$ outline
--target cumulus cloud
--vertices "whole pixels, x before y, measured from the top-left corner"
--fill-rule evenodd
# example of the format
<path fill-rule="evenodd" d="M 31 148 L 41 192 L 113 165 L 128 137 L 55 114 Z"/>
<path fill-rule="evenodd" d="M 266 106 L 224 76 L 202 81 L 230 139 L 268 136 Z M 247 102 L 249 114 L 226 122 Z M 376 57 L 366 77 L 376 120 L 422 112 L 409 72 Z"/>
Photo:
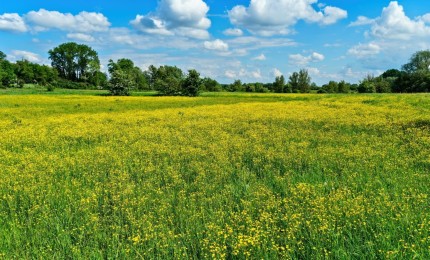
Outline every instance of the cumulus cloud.
<path fill-rule="evenodd" d="M 279 69 L 275 68 L 272 70 L 272 75 L 275 77 L 279 77 L 283 75 L 283 74 Z"/>
<path fill-rule="evenodd" d="M 12 58 L 17 59 L 15 60 L 20 60 L 22 59 L 30 61 L 30 62 L 39 63 L 41 62 L 40 56 L 39 55 L 28 51 L 18 50 L 13 50 L 12 53 Z"/>
<path fill-rule="evenodd" d="M 110 23 L 106 17 L 102 13 L 89 12 L 83 11 L 76 15 L 68 13 L 61 13 L 57 11 L 50 11 L 43 9 L 38 10 L 40 11 L 31 11 L 24 16 L 25 21 L 29 24 L 37 31 L 42 31 L 52 29 L 56 29 L 65 31 L 76 32 L 82 32 L 82 33 L 107 31 L 110 25 Z"/>
<path fill-rule="evenodd" d="M 241 78 L 241 79 L 245 78 L 254 80 L 263 78 L 262 77 L 260 69 L 251 70 L 247 70 L 247 69 L 242 68 L 238 70 L 226 70 L 224 76 L 230 79 L 236 79 Z"/>
<path fill-rule="evenodd" d="M 381 52 L 381 48 L 378 44 L 374 43 L 369 43 L 367 44 L 359 44 L 355 46 L 348 50 L 348 54 L 349 54 L 361 59 L 361 58 L 365 58 L 377 55 L 378 54 Z"/>
<path fill-rule="evenodd" d="M 67 33 L 67 38 L 70 39 L 85 42 L 94 42 L 95 40 L 96 39 L 92 36 L 88 34 L 80 33 L 69 33 L 68 35 Z"/>
<path fill-rule="evenodd" d="M 204 43 L 204 47 L 209 50 L 221 51 L 222 52 L 228 51 L 229 47 L 229 45 L 221 40 L 219 39 L 217 39 L 213 41 L 205 41 Z"/>
<path fill-rule="evenodd" d="M 6 30 L 20 32 L 25 32 L 29 30 L 36 31 L 34 32 L 46 31 L 50 29 L 56 29 L 71 32 L 86 33 L 107 31 L 111 25 L 107 18 L 102 13 L 87 12 L 83 11 L 76 15 L 68 13 L 61 13 L 57 11 L 49 11 L 41 8 L 39 11 L 31 11 L 21 17 L 17 13 L 9 14 L 7 13 L 0 16 L 0 30 Z"/>
<path fill-rule="evenodd" d="M 316 11 L 312 5 L 319 1 L 317 0 L 252 0 L 249 6 L 247 7 L 240 5 L 233 7 L 228 13 L 230 21 L 234 26 L 245 28 L 249 31 L 256 34 L 267 36 L 278 34 L 288 34 L 290 31 L 290 27 L 294 25 L 300 20 L 312 23 L 318 23 L 322 25 L 327 25 L 335 23 L 339 20 L 347 17 L 347 12 L 339 8 L 330 6 L 326 6 L 320 11 Z"/>
<path fill-rule="evenodd" d="M 26 32 L 28 29 L 23 19 L 16 13 L 6 13 L 2 15 L 0 15 L 0 31 L 5 31 L 22 32 Z"/>
<path fill-rule="evenodd" d="M 235 28 L 228 28 L 230 29 L 226 29 L 223 33 L 224 33 L 224 35 L 230 36 L 234 36 L 238 37 L 243 35 L 243 31 L 241 29 Z"/>
<path fill-rule="evenodd" d="M 262 55 L 259 55 L 253 58 L 253 60 L 263 61 L 266 60 L 266 56 L 264 54 L 260 54 Z"/>
<path fill-rule="evenodd" d="M 300 54 L 295 54 L 289 55 L 289 62 L 295 65 L 300 66 L 304 66 L 311 62 L 319 62 L 324 60 L 325 58 L 325 56 L 319 53 L 315 52 L 314 51 L 311 55 L 305 56 L 304 56 Z"/>
<path fill-rule="evenodd" d="M 207 13 L 210 9 L 205 2 L 201 0 L 161 0 L 159 3 L 156 11 L 145 15 L 137 15 L 135 19 L 130 22 L 134 27 L 138 31 L 150 34 L 169 35 L 178 35 L 192 38 L 205 39 L 209 37 L 208 29 L 211 25 L 211 21 L 207 17 Z"/>
<path fill-rule="evenodd" d="M 430 13 L 411 19 L 406 15 L 403 7 L 396 1 L 391 1 L 389 5 L 382 10 L 381 16 L 374 19 L 371 19 L 360 15 L 357 20 L 349 25 L 352 26 L 371 25 L 370 30 L 368 34 L 376 38 L 382 39 L 399 40 L 410 40 L 416 38 L 430 37 Z"/>
<path fill-rule="evenodd" d="M 375 22 L 375 19 L 371 19 L 367 17 L 363 16 L 359 16 L 356 21 L 353 22 L 348 25 L 352 27 L 356 26 L 360 26 L 372 24 Z"/>

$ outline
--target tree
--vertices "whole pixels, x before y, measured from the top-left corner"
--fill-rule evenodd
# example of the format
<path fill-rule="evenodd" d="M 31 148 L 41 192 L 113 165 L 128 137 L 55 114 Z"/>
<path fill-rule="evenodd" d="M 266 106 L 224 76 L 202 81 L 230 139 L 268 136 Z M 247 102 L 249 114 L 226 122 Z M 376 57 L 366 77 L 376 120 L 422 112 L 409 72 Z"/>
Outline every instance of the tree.
<path fill-rule="evenodd" d="M 275 83 L 274 81 L 273 86 L 274 92 L 279 93 L 284 93 L 285 89 L 285 79 L 283 75 L 279 76 L 278 75 L 275 79 Z"/>
<path fill-rule="evenodd" d="M 343 80 L 338 83 L 338 88 L 337 92 L 340 93 L 349 93 L 350 89 L 350 84 L 346 82 Z"/>
<path fill-rule="evenodd" d="M 244 90 L 243 85 L 241 81 L 242 80 L 236 80 L 231 84 L 230 84 L 228 88 L 229 88 L 229 91 L 234 92 L 242 92 Z"/>
<path fill-rule="evenodd" d="M 366 78 L 361 81 L 358 87 L 358 92 L 361 93 L 375 93 L 376 91 L 375 79 L 373 75 L 367 75 Z"/>
<path fill-rule="evenodd" d="M 0 53 L 0 61 L 2 61 L 6 59 L 6 54 L 4 54 L 1 50 Z"/>
<path fill-rule="evenodd" d="M 144 90 L 149 88 L 145 74 L 142 71 L 139 67 L 135 66 L 132 60 L 123 58 L 122 59 L 118 59 L 117 62 L 112 61 L 114 60 L 109 60 L 108 66 L 108 70 L 111 75 L 115 70 L 120 70 L 127 74 L 132 81 L 135 88 L 140 90 Z"/>
<path fill-rule="evenodd" d="M 155 72 L 153 76 L 154 85 L 154 89 L 158 91 L 162 95 L 182 95 L 182 86 L 183 74 L 182 70 L 174 66 L 165 66 L 160 66 Z"/>
<path fill-rule="evenodd" d="M 426 72 L 426 73 L 430 72 L 430 50 L 426 50 L 424 51 L 419 51 L 413 54 L 410 59 L 409 63 L 405 64 L 402 66 L 402 70 L 406 71 L 408 73 L 422 72 Z"/>
<path fill-rule="evenodd" d="M 6 55 L 2 52 L 0 52 L 0 87 L 12 87 L 16 82 L 16 76 L 14 72 L 14 68 L 12 64 L 7 60 L 6 59 Z"/>
<path fill-rule="evenodd" d="M 182 92 L 181 94 L 186 96 L 190 96 L 194 97 L 199 95 L 199 93 L 202 83 L 202 79 L 201 81 L 200 74 L 195 70 L 193 69 L 188 71 L 188 73 L 187 77 L 183 80 L 182 85 Z"/>
<path fill-rule="evenodd" d="M 79 44 L 72 42 L 68 42 L 70 43 L 65 43 L 58 46 L 48 52 L 52 67 L 56 69 L 60 77 L 68 80 L 75 81 L 75 82 L 80 81 L 87 82 L 89 76 L 100 70 L 100 63 L 97 52 L 88 46 L 87 45 Z"/>
<path fill-rule="evenodd" d="M 290 75 L 288 85 L 290 85 L 293 93 L 298 93 L 299 91 L 299 73 L 295 72 Z"/>
<path fill-rule="evenodd" d="M 125 72 L 121 70 L 114 70 L 111 75 L 111 77 L 108 84 L 111 95 L 118 96 L 126 96 L 130 95 L 130 91 L 133 87 L 133 83 L 131 77 L 130 79 L 130 75 Z"/>
<path fill-rule="evenodd" d="M 211 92 L 218 92 L 222 90 L 222 88 L 220 84 L 215 80 L 208 77 L 205 77 L 202 82 L 203 86 L 203 90 Z"/>
<path fill-rule="evenodd" d="M 310 93 L 311 79 L 309 75 L 307 70 L 303 69 L 299 71 L 299 76 L 298 80 L 299 88 L 301 93 Z"/>
<path fill-rule="evenodd" d="M 338 83 L 335 81 L 329 81 L 329 83 L 322 86 L 322 92 L 325 93 L 337 93 L 339 88 L 339 83 Z"/>

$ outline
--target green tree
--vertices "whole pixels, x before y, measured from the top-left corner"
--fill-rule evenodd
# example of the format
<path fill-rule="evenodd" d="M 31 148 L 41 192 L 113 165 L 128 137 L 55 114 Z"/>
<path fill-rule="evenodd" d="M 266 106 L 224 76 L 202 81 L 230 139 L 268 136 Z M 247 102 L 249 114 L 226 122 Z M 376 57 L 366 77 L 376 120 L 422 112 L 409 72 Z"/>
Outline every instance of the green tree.
<path fill-rule="evenodd" d="M 0 52 L 0 87 L 13 87 L 17 80 L 16 76 L 14 72 L 14 66 L 7 60 L 6 59 L 6 55 L 2 52 Z"/>
<path fill-rule="evenodd" d="M 52 67 L 56 69 L 60 77 L 68 80 L 75 81 L 81 81 L 86 82 L 91 75 L 100 70 L 100 63 L 97 52 L 87 45 L 79 44 L 72 42 L 68 42 L 70 43 L 65 43 L 58 46 L 48 52 Z"/>
<path fill-rule="evenodd" d="M 114 70 L 111 75 L 108 86 L 110 91 L 111 95 L 118 96 L 126 96 L 130 95 L 130 92 L 133 87 L 133 82 L 129 74 L 121 70 Z"/>
<path fill-rule="evenodd" d="M 299 71 L 299 75 L 298 80 L 299 88 L 301 93 L 308 93 L 310 92 L 311 82 L 311 78 L 309 75 L 307 70 L 303 69 Z"/>
<path fill-rule="evenodd" d="M 182 89 L 181 94 L 186 96 L 190 96 L 194 97 L 199 95 L 199 93 L 202 83 L 202 79 L 201 81 L 200 74 L 195 70 L 193 69 L 188 71 L 188 74 L 182 83 Z"/>
<path fill-rule="evenodd" d="M 118 59 L 117 62 L 112 61 L 114 60 L 109 60 L 108 66 L 108 70 L 111 75 L 115 70 L 120 70 L 129 75 L 129 77 L 132 81 L 134 86 L 135 86 L 135 89 L 141 90 L 145 90 L 149 89 L 149 87 L 146 76 L 145 75 L 139 67 L 135 66 L 132 60 L 123 58 L 122 59 Z"/>
<path fill-rule="evenodd" d="M 372 75 L 367 75 L 365 79 L 364 79 L 359 83 L 358 90 L 359 93 L 375 93 L 376 91 L 375 77 Z"/>
<path fill-rule="evenodd" d="M 419 51 L 413 54 L 410 59 L 408 63 L 403 65 L 402 69 L 408 73 L 423 72 L 427 73 L 430 72 L 430 50 L 427 50 L 423 51 Z"/>
<path fill-rule="evenodd" d="M 222 88 L 220 84 L 215 80 L 208 77 L 204 77 L 206 78 L 203 78 L 203 83 L 202 81 L 203 86 L 203 90 L 211 92 L 218 92 L 222 90 Z"/>
<path fill-rule="evenodd" d="M 295 72 L 294 72 L 290 75 L 288 85 L 290 86 L 293 93 L 298 93 L 299 91 L 299 73 Z"/>
<path fill-rule="evenodd" d="M 274 92 L 279 93 L 284 93 L 285 89 L 285 85 L 286 85 L 284 76 L 282 74 L 281 76 L 277 76 L 275 79 L 275 83 L 274 81 L 273 86 Z"/>
<path fill-rule="evenodd" d="M 350 84 L 346 82 L 343 80 L 338 83 L 338 88 L 337 92 L 340 93 L 349 93 L 350 91 Z"/>
<path fill-rule="evenodd" d="M 235 80 L 232 84 L 229 85 L 228 90 L 232 92 L 240 92 L 244 91 L 244 88 L 242 83 L 241 80 L 237 79 L 239 80 Z"/>
<path fill-rule="evenodd" d="M 329 83 L 328 84 L 324 84 L 322 87 L 322 91 L 325 93 L 337 93 L 339 88 L 339 83 L 338 83 L 335 81 L 329 81 Z"/>
<path fill-rule="evenodd" d="M 156 71 L 153 76 L 154 85 L 154 89 L 158 91 L 162 95 L 182 95 L 182 81 L 184 77 L 182 70 L 174 66 L 169 66 L 160 66 Z"/>

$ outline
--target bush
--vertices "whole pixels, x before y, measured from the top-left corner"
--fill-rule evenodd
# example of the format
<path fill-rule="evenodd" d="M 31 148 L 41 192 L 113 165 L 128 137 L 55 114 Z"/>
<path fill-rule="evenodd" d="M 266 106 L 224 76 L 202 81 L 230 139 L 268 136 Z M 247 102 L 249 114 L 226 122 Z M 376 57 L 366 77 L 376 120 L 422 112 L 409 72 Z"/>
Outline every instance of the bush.
<path fill-rule="evenodd" d="M 133 88 L 132 83 L 132 79 L 129 77 L 130 76 L 121 70 L 116 70 L 112 72 L 111 77 L 111 78 L 108 85 L 111 95 L 118 96 L 129 96 L 130 94 L 130 90 Z"/>

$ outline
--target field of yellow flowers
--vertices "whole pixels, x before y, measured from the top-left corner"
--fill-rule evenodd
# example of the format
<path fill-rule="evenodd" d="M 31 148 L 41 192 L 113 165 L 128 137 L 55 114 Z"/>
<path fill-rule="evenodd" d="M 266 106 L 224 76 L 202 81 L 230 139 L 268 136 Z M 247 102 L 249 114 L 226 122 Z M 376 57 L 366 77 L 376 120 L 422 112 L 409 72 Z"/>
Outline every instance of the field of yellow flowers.
<path fill-rule="evenodd" d="M 391 259 L 430 259 L 430 95 L 346 95 L 209 94 L 198 98 L 172 97 L 109 97 L 85 95 L 0 95 L 0 259 L 65 259 L 136 259 L 322 259 L 326 258 Z"/>

